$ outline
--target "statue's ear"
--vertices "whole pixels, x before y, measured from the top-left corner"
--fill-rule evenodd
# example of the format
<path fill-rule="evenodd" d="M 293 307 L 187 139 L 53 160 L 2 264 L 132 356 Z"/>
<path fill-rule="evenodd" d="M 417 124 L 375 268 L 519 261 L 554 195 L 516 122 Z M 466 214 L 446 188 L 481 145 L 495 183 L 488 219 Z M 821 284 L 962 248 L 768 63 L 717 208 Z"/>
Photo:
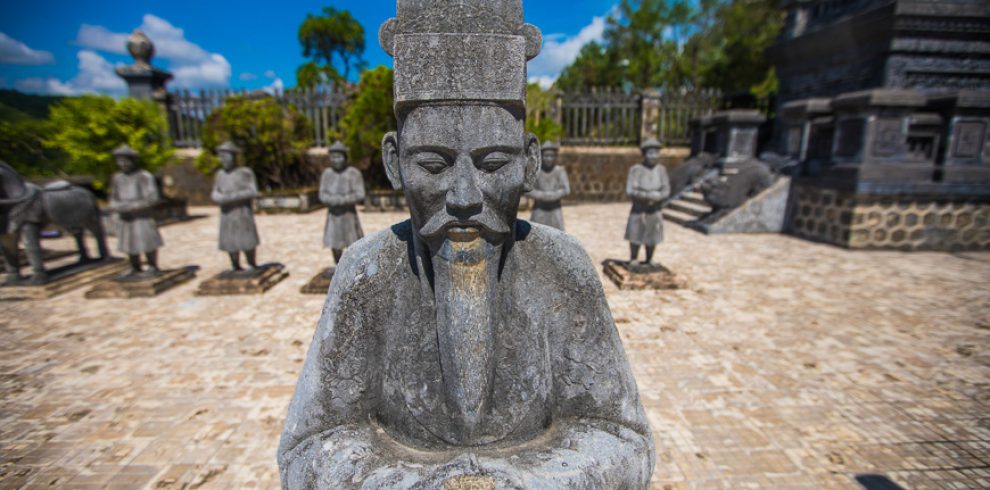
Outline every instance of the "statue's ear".
<path fill-rule="evenodd" d="M 398 155 L 398 147 L 397 134 L 395 131 L 386 133 L 382 142 L 382 157 L 385 170 L 388 179 L 394 189 L 399 190 L 403 189 Z"/>
<path fill-rule="evenodd" d="M 527 133 L 525 172 L 523 191 L 528 192 L 534 188 L 538 170 L 541 164 L 541 150 L 538 138 L 533 133 Z"/>

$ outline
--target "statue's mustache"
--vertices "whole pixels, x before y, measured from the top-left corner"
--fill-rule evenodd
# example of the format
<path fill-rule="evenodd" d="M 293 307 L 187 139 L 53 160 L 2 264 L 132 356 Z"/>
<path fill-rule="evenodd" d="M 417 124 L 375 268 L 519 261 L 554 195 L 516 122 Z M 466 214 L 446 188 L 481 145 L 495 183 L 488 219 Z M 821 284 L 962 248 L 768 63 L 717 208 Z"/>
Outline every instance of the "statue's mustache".
<path fill-rule="evenodd" d="M 505 234 L 511 231 L 506 223 L 493 213 L 486 209 L 477 215 L 473 216 L 469 219 L 460 219 L 450 215 L 445 212 L 438 213 L 430 217 L 428 221 L 420 228 L 420 235 L 427 237 L 434 237 L 446 232 L 449 227 L 475 227 L 480 229 L 482 235 L 491 234 Z"/>

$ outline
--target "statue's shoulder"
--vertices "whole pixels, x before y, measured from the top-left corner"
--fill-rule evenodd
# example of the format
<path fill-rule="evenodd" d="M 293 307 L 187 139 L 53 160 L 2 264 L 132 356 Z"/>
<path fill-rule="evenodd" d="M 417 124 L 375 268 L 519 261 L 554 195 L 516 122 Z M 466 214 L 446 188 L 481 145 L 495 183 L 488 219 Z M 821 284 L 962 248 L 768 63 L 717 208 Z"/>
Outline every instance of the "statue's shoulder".
<path fill-rule="evenodd" d="M 539 276 L 546 277 L 554 282 L 564 280 L 571 284 L 575 283 L 600 286 L 597 272 L 590 258 L 582 245 L 575 237 L 555 228 L 522 220 L 517 220 L 517 236 L 515 245 L 522 256 L 521 260 L 526 264 L 526 270 L 539 271 Z"/>
<path fill-rule="evenodd" d="M 360 170 L 353 166 L 349 166 L 346 171 L 349 176 L 363 177 L 362 176 L 362 174 Z"/>
<path fill-rule="evenodd" d="M 377 232 L 366 236 L 347 247 L 334 277 L 334 281 L 338 281 L 348 284 L 351 288 L 366 284 L 376 283 L 382 280 L 387 281 L 395 277 L 401 267 L 408 265 L 409 247 L 412 232 L 410 222 L 407 220 Z"/>

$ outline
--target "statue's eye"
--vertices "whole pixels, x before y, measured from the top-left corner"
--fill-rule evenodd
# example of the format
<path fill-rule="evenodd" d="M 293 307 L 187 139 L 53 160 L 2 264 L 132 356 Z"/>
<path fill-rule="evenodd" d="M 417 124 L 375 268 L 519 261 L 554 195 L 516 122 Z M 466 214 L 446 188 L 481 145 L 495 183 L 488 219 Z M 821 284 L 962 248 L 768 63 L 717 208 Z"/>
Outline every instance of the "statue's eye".
<path fill-rule="evenodd" d="M 494 172 L 510 162 L 511 158 L 506 154 L 499 152 L 495 152 L 485 156 L 479 163 L 477 167 L 486 172 Z"/>
<path fill-rule="evenodd" d="M 424 156 L 416 161 L 419 165 L 430 173 L 437 174 L 444 171 L 448 166 L 446 161 L 438 155 L 431 155 L 427 156 Z"/>

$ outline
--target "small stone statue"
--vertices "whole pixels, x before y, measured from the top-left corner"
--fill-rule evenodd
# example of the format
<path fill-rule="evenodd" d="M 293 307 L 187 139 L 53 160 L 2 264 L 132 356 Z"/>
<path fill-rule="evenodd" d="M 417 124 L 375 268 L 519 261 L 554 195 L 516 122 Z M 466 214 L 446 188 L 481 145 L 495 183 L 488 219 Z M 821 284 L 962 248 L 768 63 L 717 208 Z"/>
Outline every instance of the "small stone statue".
<path fill-rule="evenodd" d="M 227 141 L 216 148 L 222 167 L 216 174 L 215 182 L 211 196 L 212 200 L 220 205 L 221 214 L 219 236 L 219 249 L 229 253 L 232 271 L 241 271 L 240 252 L 244 253 L 248 266 L 248 272 L 257 269 L 256 248 L 259 243 L 252 207 L 253 200 L 258 194 L 255 174 L 250 168 L 237 166 L 240 149 L 231 142 Z"/>
<path fill-rule="evenodd" d="M 643 162 L 635 165 L 630 169 L 627 180 L 626 194 L 633 200 L 624 238 L 630 242 L 630 263 L 636 263 L 640 245 L 645 247 L 645 259 L 642 264 L 651 264 L 655 248 L 663 239 L 662 202 L 670 193 L 670 184 L 665 168 L 660 164 L 661 146 L 660 142 L 652 138 L 643 142 L 640 148 L 643 155 Z"/>
<path fill-rule="evenodd" d="M 321 202 L 327 206 L 328 212 L 323 241 L 324 247 L 332 249 L 335 263 L 339 263 L 342 253 L 350 245 L 364 236 L 355 206 L 364 200 L 365 194 L 363 179 L 359 170 L 348 165 L 346 146 L 337 140 L 329 149 L 330 168 L 325 169 L 321 177 L 319 196 Z"/>
<path fill-rule="evenodd" d="M 559 146 L 552 142 L 544 142 L 541 151 L 541 167 L 537 175 L 534 187 L 527 195 L 535 200 L 530 221 L 564 230 L 563 215 L 561 209 L 561 199 L 570 194 L 569 180 L 566 171 L 562 166 L 556 165 L 559 151 Z"/>
<path fill-rule="evenodd" d="M 113 151 L 116 163 L 121 171 L 114 174 L 112 179 L 109 209 L 118 215 L 119 220 L 118 243 L 118 250 L 129 256 L 130 268 L 124 277 L 150 276 L 161 274 L 157 262 L 157 250 L 164 245 L 152 212 L 161 199 L 155 179 L 151 173 L 138 167 L 139 154 L 127 145 L 122 145 Z M 141 254 L 145 254 L 149 270 L 142 271 Z"/>
<path fill-rule="evenodd" d="M 648 486 L 655 456 L 651 432 L 595 267 L 576 239 L 556 229 L 516 219 L 521 194 L 532 190 L 540 168 L 540 143 L 525 131 L 526 61 L 538 55 L 542 41 L 538 29 L 523 22 L 521 0 L 397 0 L 397 17 L 384 23 L 378 36 L 385 50 L 395 58 L 395 108 L 399 130 L 383 137 L 382 154 L 386 173 L 394 188 L 404 191 L 412 218 L 354 243 L 337 270 L 287 414 L 278 453 L 282 488 L 543 489 L 643 489 Z"/>

